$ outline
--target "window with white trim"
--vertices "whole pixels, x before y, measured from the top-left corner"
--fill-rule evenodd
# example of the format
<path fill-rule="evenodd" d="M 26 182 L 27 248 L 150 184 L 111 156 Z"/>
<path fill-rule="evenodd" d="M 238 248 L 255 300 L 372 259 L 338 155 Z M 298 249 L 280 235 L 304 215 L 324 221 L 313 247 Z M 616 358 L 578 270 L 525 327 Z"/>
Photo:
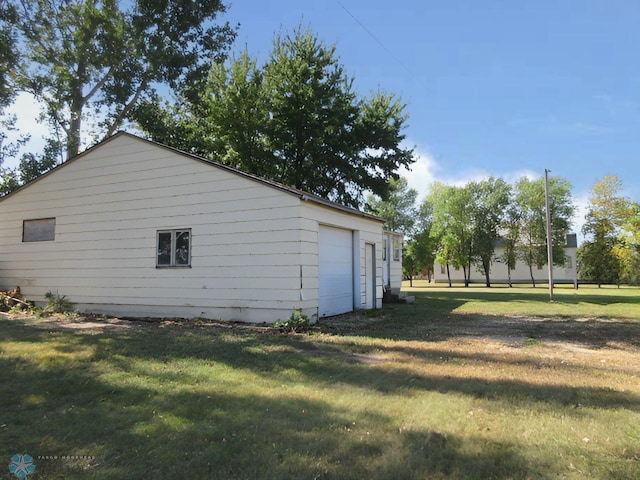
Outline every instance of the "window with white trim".
<path fill-rule="evenodd" d="M 23 234 L 22 241 L 26 242 L 55 241 L 55 230 L 56 218 L 45 218 L 41 219 L 23 220 Z"/>
<path fill-rule="evenodd" d="M 398 238 L 394 238 L 393 241 L 393 260 L 396 261 L 400 261 L 401 251 L 400 243 L 400 239 Z"/>
<path fill-rule="evenodd" d="M 190 267 L 191 251 L 191 229 L 175 229 L 173 230 L 159 230 L 157 233 L 157 254 L 156 267 Z"/>

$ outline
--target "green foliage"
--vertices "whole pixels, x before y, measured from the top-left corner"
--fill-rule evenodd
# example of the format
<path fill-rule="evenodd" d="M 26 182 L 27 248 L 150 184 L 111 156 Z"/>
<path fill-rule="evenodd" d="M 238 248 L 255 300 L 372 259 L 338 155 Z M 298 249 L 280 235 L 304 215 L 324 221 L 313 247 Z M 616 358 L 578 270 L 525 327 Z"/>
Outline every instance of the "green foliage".
<path fill-rule="evenodd" d="M 640 206 L 621 196 L 622 182 L 615 176 L 605 176 L 593 185 L 586 221 L 583 227 L 583 233 L 587 239 L 578 250 L 578 272 L 582 281 L 595 282 L 599 286 L 603 284 L 636 283 L 640 261 L 640 251 L 636 243 L 640 214 Z"/>
<path fill-rule="evenodd" d="M 486 286 L 491 286 L 490 271 L 495 258 L 495 246 L 500 241 L 506 249 L 500 260 L 507 264 L 509 272 L 514 268 L 518 258 L 522 259 L 531 270 L 533 266 L 542 266 L 547 263 L 544 183 L 542 179 L 533 181 L 523 177 L 512 186 L 499 178 L 491 177 L 485 180 L 470 182 L 463 186 L 450 186 L 435 182 L 432 186 L 423 206 L 429 213 L 424 217 L 429 219 L 429 234 L 435 248 L 435 260 L 441 264 L 463 269 L 465 285 L 468 285 L 472 267 L 484 274 Z M 572 202 L 569 182 L 558 177 L 550 179 L 550 196 L 552 224 L 553 259 L 556 265 L 563 265 L 566 238 L 574 208 Z"/>
<path fill-rule="evenodd" d="M 586 239 L 578 251 L 578 272 L 582 281 L 595 282 L 600 286 L 607 283 L 618 284 L 622 282 L 635 284 L 638 279 L 637 274 L 640 263 L 640 251 L 637 244 L 640 207 L 635 203 L 620 195 L 623 183 L 615 176 L 605 176 L 593 185 L 585 224 L 582 229 Z"/>
<path fill-rule="evenodd" d="M 37 178 L 44 173 L 45 173 L 64 161 L 60 156 L 62 143 L 50 137 L 45 144 L 44 151 L 40 154 L 25 153 L 21 160 L 18 169 L 20 173 L 20 184 L 23 185 Z"/>
<path fill-rule="evenodd" d="M 206 74 L 214 62 L 219 61 L 236 32 L 228 25 L 214 26 L 211 21 L 226 8 L 219 0 L 197 2 L 192 0 L 119 2 L 115 0 L 86 1 L 82 0 L 6 0 L 7 7 L 20 12 L 7 22 L 21 48 L 23 62 L 10 74 L 17 90 L 29 92 L 45 105 L 43 117 L 55 125 L 55 133 L 63 133 L 67 159 L 78 154 L 82 122 L 89 121 L 97 125 L 96 137 L 108 137 L 120 127 L 141 100 L 152 97 L 156 85 L 163 84 L 172 88 L 192 86 Z"/>
<path fill-rule="evenodd" d="M 471 211 L 472 245 L 472 262 L 480 272 L 484 274 L 487 287 L 491 286 L 490 275 L 491 266 L 493 262 L 496 242 L 499 240 L 505 217 L 505 211 L 510 201 L 511 188 L 505 181 L 499 178 L 490 177 L 489 179 L 468 183 L 471 199 L 470 207 Z"/>
<path fill-rule="evenodd" d="M 69 313 L 74 311 L 74 304 L 67 299 L 65 295 L 61 295 L 49 291 L 45 294 L 45 298 L 47 301 L 46 305 L 44 309 L 44 313 Z"/>
<path fill-rule="evenodd" d="M 0 197 L 1 197 L 17 189 L 20 185 L 18 175 L 15 170 L 6 168 L 0 168 Z"/>
<path fill-rule="evenodd" d="M 433 264 L 435 256 L 435 243 L 431 235 L 427 226 L 425 229 L 414 235 L 407 243 L 403 251 L 402 265 L 403 275 L 413 281 L 413 277 L 424 271 L 431 272 L 433 269 Z"/>
<path fill-rule="evenodd" d="M 273 328 L 278 329 L 282 332 L 287 333 L 296 333 L 301 332 L 309 328 L 310 324 L 309 318 L 300 311 L 302 310 L 295 310 L 287 319 L 281 320 L 269 325 Z"/>
<path fill-rule="evenodd" d="M 365 211 L 386 219 L 385 228 L 388 230 L 402 233 L 408 237 L 412 236 L 416 219 L 416 213 L 415 203 L 417 196 L 417 190 L 408 187 L 407 178 L 401 177 L 397 179 L 393 178 L 389 178 L 388 196 L 386 200 L 372 194 L 368 195 L 365 205 Z"/>
<path fill-rule="evenodd" d="M 467 187 L 450 186 L 434 182 L 427 197 L 433 208 L 433 223 L 430 234 L 437 245 L 436 261 L 442 264 L 447 264 L 464 270 L 465 283 L 468 283 L 469 271 L 473 257 L 473 233 L 471 200 L 471 189 Z"/>
<path fill-rule="evenodd" d="M 9 4 L 2 1 L 0 4 L 0 112 L 2 112 L 2 108 L 11 102 L 16 93 L 11 84 L 11 78 L 19 62 L 19 49 L 15 48 L 16 34 L 13 24 L 17 21 L 18 16 L 14 5 Z"/>
<path fill-rule="evenodd" d="M 299 28 L 289 35 L 276 35 L 268 61 L 261 66 L 245 52 L 225 65 L 216 65 L 210 70 L 207 80 L 199 84 L 197 89 L 186 91 L 178 104 L 171 106 L 161 106 L 153 102 L 147 102 L 136 110 L 135 118 L 141 128 L 154 140 L 201 154 L 257 175 L 351 206 L 360 206 L 366 191 L 387 199 L 390 178 L 397 179 L 396 169 L 413 163 L 413 151 L 399 146 L 405 137 L 401 132 L 405 123 L 404 106 L 393 96 L 379 91 L 366 98 L 359 98 L 353 90 L 353 80 L 347 75 L 337 59 L 335 46 L 326 46 L 310 31 Z"/>
<path fill-rule="evenodd" d="M 535 286 L 533 271 L 534 266 L 540 268 L 547 264 L 547 247 L 545 193 L 545 183 L 544 178 L 533 180 L 523 177 L 516 182 L 514 190 L 514 201 L 518 212 L 517 217 L 519 221 L 519 244 L 516 248 L 518 256 L 529 268 L 533 285 Z M 549 177 L 549 195 L 552 237 L 552 254 L 553 264 L 560 266 L 565 263 L 565 256 L 566 238 L 575 208 L 572 202 L 570 181 L 559 177 Z"/>
<path fill-rule="evenodd" d="M 584 241 L 577 251 L 578 272 L 580 280 L 584 282 L 593 282 L 600 286 L 603 284 L 619 284 L 621 280 L 622 266 L 619 258 L 615 255 L 614 251 L 616 244 L 616 239 L 612 238 L 606 239 L 597 234 L 592 241 Z"/>

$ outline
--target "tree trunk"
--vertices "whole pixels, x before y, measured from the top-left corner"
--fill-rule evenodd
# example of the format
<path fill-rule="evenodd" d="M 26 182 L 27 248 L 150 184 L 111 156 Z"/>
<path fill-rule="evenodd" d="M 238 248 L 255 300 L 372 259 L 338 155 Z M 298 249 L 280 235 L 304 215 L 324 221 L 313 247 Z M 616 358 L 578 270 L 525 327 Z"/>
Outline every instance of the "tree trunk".
<path fill-rule="evenodd" d="M 536 288 L 536 284 L 535 279 L 533 273 L 532 264 L 529 265 L 530 273 L 530 274 L 532 281 L 533 288 Z"/>
<path fill-rule="evenodd" d="M 485 277 L 485 281 L 486 287 L 491 287 L 490 274 L 490 267 L 488 263 L 487 262 L 483 262 L 483 268 Z"/>
<path fill-rule="evenodd" d="M 66 156 L 67 161 L 73 158 L 78 155 L 79 150 L 80 146 L 80 134 L 81 120 L 79 114 L 73 113 L 71 118 L 69 132 L 67 137 Z"/>
<path fill-rule="evenodd" d="M 80 147 L 81 121 L 84 102 L 82 89 L 83 87 L 82 79 L 84 78 L 86 70 L 86 66 L 85 62 L 81 60 L 78 64 L 75 73 L 76 77 L 71 84 L 71 101 L 69 106 L 70 112 L 70 119 L 67 134 L 66 157 L 67 161 L 78 155 Z"/>
<path fill-rule="evenodd" d="M 447 262 L 446 267 L 448 280 L 448 284 L 451 289 L 452 285 L 450 274 L 450 268 L 448 263 Z"/>
<path fill-rule="evenodd" d="M 508 275 L 508 284 L 509 288 L 512 288 L 511 269 L 509 266 L 508 267 L 507 265 Z"/>

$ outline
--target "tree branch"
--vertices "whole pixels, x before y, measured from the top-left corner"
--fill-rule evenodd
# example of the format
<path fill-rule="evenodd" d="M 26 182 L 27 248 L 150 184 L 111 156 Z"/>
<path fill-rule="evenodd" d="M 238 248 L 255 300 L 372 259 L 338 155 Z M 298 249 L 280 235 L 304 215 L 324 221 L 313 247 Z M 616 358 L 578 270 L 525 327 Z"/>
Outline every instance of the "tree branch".
<path fill-rule="evenodd" d="M 94 96 L 97 92 L 99 90 L 103 87 L 111 75 L 112 75 L 116 68 L 113 64 L 109 69 L 109 70 L 94 86 L 82 99 L 82 103 L 83 105 Z"/>
<path fill-rule="evenodd" d="M 120 125 L 124 119 L 131 111 L 138 101 L 141 95 L 145 90 L 147 85 L 147 81 L 145 79 L 139 86 L 133 97 L 124 107 L 121 112 L 117 115 L 115 119 L 110 126 L 109 126 L 105 135 L 103 138 L 106 139 L 110 137 L 117 129 Z"/>

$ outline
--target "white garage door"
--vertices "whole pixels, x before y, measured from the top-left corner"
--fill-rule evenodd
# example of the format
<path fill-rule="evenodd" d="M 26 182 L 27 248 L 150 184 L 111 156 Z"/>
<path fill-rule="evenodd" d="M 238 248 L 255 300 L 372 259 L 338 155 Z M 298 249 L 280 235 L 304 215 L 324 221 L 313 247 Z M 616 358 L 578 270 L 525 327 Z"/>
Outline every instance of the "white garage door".
<path fill-rule="evenodd" d="M 319 230 L 319 317 L 335 315 L 352 311 L 353 307 L 353 240 L 351 231 L 332 227 L 321 226 Z"/>

